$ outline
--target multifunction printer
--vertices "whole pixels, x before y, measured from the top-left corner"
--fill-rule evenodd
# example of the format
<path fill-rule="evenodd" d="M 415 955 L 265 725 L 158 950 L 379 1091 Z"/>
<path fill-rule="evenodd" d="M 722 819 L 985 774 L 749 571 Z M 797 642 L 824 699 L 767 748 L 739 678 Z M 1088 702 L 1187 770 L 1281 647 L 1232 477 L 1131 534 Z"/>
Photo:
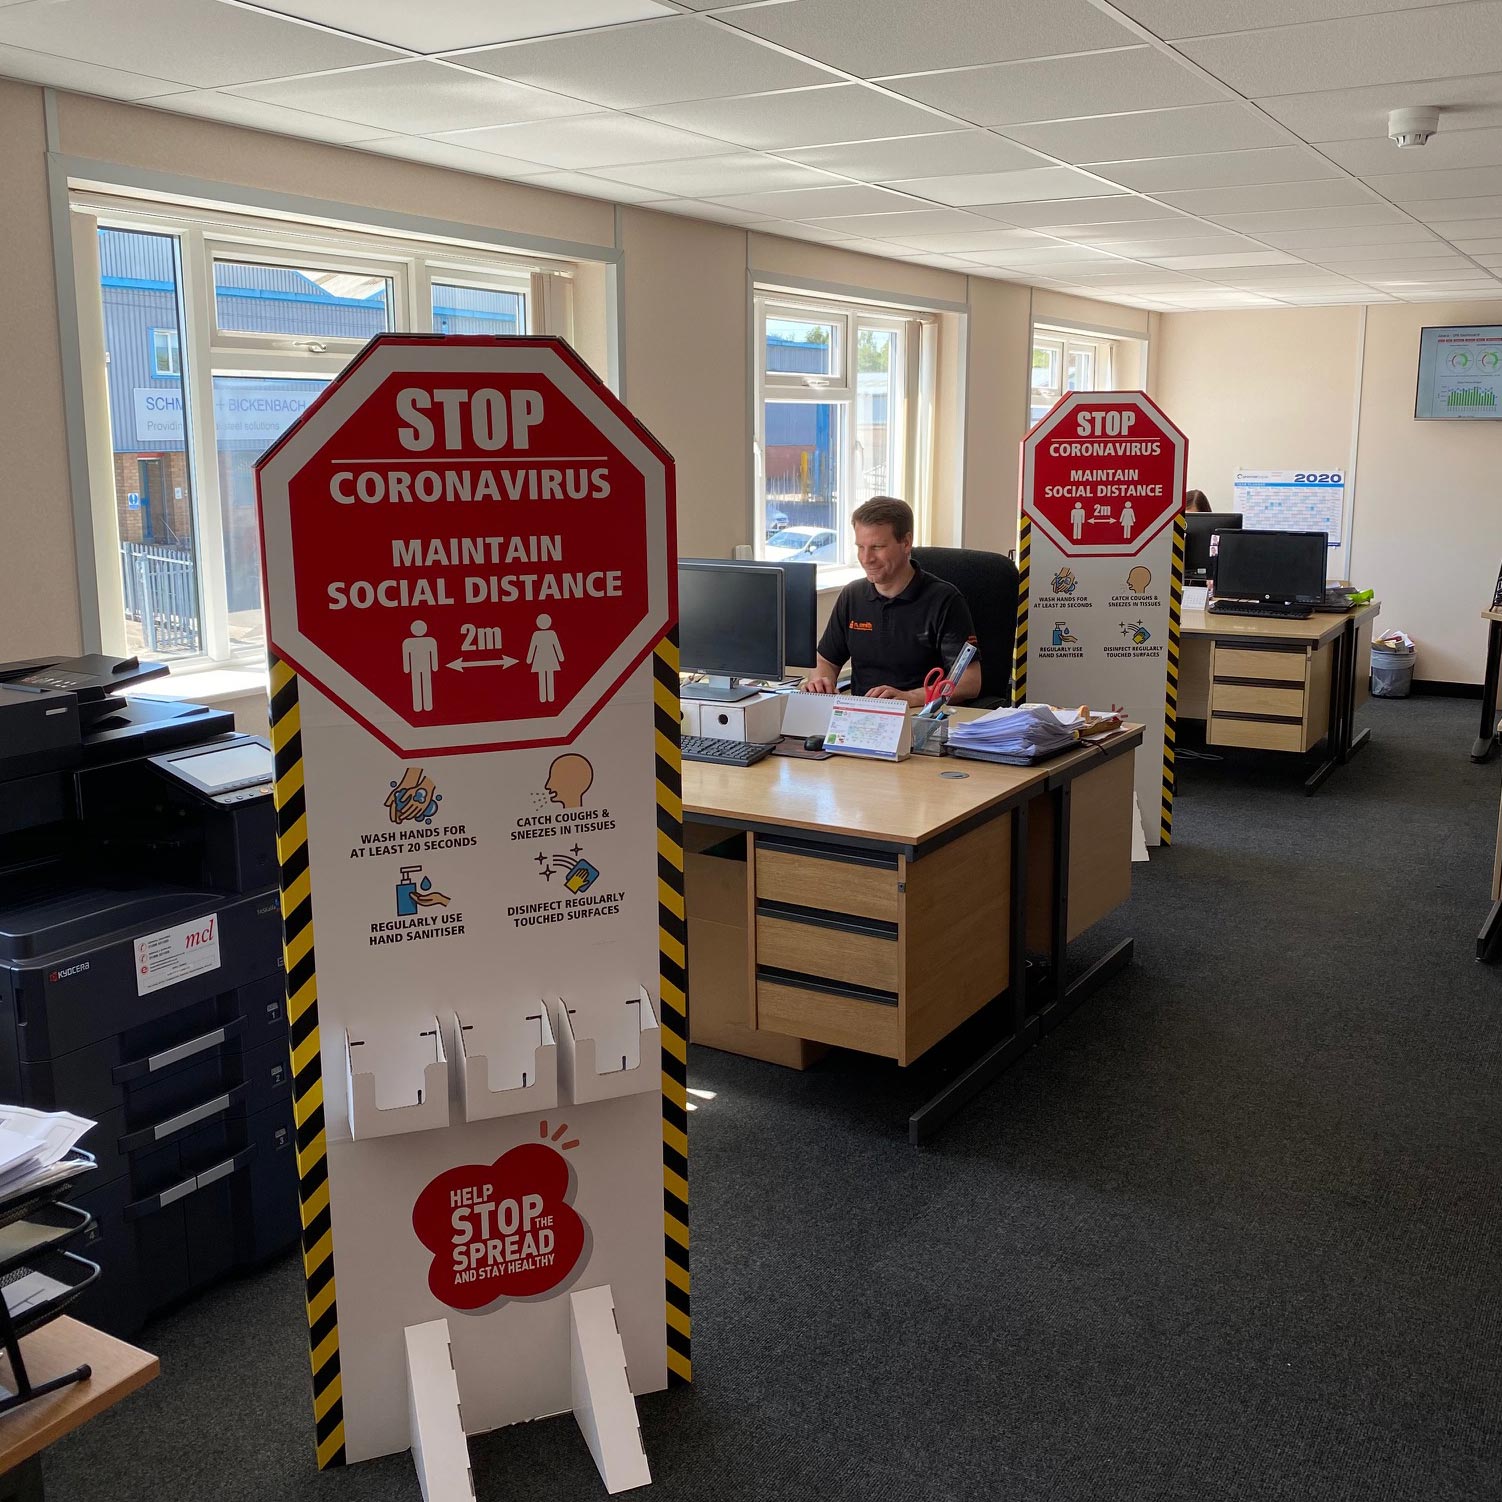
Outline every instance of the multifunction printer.
<path fill-rule="evenodd" d="M 0 1100 L 76 1113 L 98 1122 L 81 1143 L 98 1161 L 73 1197 L 98 1223 L 86 1253 L 103 1271 L 78 1305 L 81 1318 L 127 1335 L 155 1312 L 237 1269 L 253 1266 L 296 1242 L 299 1226 L 270 753 L 266 741 L 235 732 L 229 713 L 125 692 L 167 672 L 161 665 L 90 656 L 0 665 Z"/>

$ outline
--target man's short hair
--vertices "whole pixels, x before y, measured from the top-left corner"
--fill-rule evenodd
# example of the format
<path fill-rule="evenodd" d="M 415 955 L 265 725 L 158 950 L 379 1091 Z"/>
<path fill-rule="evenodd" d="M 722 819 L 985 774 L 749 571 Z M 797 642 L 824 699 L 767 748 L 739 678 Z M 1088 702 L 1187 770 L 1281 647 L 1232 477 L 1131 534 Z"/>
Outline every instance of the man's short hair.
<path fill-rule="evenodd" d="M 891 526 L 894 537 L 898 542 L 912 537 L 914 530 L 914 515 L 911 507 L 901 499 L 885 496 L 876 496 L 864 503 L 852 513 L 852 526 L 876 526 L 887 524 Z"/>

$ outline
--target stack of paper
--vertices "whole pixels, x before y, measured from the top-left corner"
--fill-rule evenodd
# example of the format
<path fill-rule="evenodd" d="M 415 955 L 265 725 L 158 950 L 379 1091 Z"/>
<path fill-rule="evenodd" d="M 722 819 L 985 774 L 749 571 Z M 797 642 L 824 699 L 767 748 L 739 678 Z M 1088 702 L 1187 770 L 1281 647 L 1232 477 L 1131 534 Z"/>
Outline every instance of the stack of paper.
<path fill-rule="evenodd" d="M 948 735 L 949 745 L 959 753 L 1024 766 L 1077 742 L 1081 729 L 1090 722 L 1088 715 L 1076 709 L 1059 710 L 1047 705 L 1029 703 L 1016 708 L 999 708 L 975 719 L 951 724 Z"/>
<path fill-rule="evenodd" d="M 22 1192 L 68 1176 L 73 1170 L 63 1162 L 79 1141 L 96 1123 L 67 1112 L 47 1113 L 30 1108 L 0 1105 L 0 1200 L 12 1199 Z"/>

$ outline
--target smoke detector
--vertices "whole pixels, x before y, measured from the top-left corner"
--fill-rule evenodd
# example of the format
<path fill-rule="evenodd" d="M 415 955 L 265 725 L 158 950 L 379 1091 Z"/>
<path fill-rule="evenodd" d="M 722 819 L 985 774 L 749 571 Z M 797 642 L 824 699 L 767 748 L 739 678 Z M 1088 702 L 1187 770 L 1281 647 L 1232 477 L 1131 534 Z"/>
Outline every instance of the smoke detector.
<path fill-rule="evenodd" d="M 1437 130 L 1439 121 L 1439 109 L 1432 107 L 1414 107 L 1390 111 L 1388 122 L 1388 135 L 1400 149 L 1425 146 Z"/>

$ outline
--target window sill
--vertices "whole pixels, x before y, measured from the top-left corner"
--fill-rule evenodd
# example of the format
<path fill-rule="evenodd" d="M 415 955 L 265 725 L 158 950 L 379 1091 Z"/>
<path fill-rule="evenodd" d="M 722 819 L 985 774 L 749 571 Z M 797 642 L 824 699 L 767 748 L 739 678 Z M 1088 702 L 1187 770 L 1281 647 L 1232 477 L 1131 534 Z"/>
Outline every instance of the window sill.
<path fill-rule="evenodd" d="M 846 585 L 864 577 L 864 572 L 859 566 L 822 564 L 818 566 L 817 588 L 820 593 L 837 591 Z"/>
<path fill-rule="evenodd" d="M 208 705 L 252 697 L 264 699 L 269 695 L 268 675 L 264 669 L 243 669 L 208 667 L 181 673 L 173 673 L 164 679 L 150 680 L 140 685 L 136 691 L 141 697 L 174 700 Z"/>

